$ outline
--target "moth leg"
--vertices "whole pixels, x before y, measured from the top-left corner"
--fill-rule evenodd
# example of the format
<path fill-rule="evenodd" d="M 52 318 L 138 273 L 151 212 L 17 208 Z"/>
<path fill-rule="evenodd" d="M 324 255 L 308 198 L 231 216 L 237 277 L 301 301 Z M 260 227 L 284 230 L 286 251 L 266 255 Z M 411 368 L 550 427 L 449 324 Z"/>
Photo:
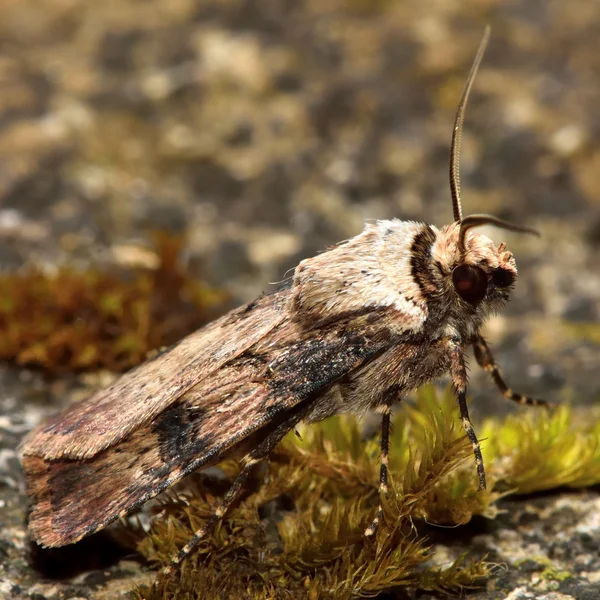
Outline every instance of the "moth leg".
<path fill-rule="evenodd" d="M 176 556 L 171 560 L 170 564 L 160 571 L 163 578 L 169 577 L 201 541 L 205 537 L 210 533 L 221 519 L 226 515 L 229 510 L 242 496 L 246 490 L 248 481 L 255 467 L 266 458 L 277 444 L 291 429 L 295 427 L 305 414 L 306 410 L 298 413 L 280 425 L 274 430 L 259 444 L 243 458 L 243 467 L 224 497 L 222 502 L 212 515 L 199 530 L 197 530 L 187 543 L 183 546 Z"/>
<path fill-rule="evenodd" d="M 374 519 L 364 533 L 365 537 L 370 537 L 375 534 L 383 517 L 382 497 L 388 492 L 388 475 L 389 453 L 389 436 L 391 427 L 390 418 L 392 405 L 397 395 L 396 389 L 389 389 L 385 395 L 384 400 L 375 410 L 382 414 L 381 431 L 381 441 L 379 497 L 380 498 L 377 512 Z"/>
<path fill-rule="evenodd" d="M 457 343 L 453 343 L 451 355 L 451 376 L 455 392 L 457 397 L 462 425 L 471 443 L 475 459 L 479 482 L 479 490 L 486 490 L 486 481 L 485 470 L 479 442 L 474 430 L 470 419 L 466 400 L 467 378 L 467 373 L 463 350 Z"/>
<path fill-rule="evenodd" d="M 501 374 L 500 370 L 486 341 L 480 335 L 473 340 L 474 354 L 478 364 L 483 369 L 489 374 L 502 395 L 506 398 L 522 405 L 539 406 L 551 406 L 546 401 L 529 397 L 515 392 L 506 384 Z"/>

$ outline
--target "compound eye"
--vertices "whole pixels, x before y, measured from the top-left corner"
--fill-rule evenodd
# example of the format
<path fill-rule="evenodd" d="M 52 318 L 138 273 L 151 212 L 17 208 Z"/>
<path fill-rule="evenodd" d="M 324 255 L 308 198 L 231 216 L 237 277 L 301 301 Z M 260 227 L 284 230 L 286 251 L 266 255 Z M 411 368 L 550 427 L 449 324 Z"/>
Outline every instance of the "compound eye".
<path fill-rule="evenodd" d="M 487 277 L 484 271 L 478 267 L 470 265 L 459 265 L 452 271 L 452 279 L 454 287 L 461 298 L 473 306 L 477 306 L 484 298 L 486 294 L 488 282 Z"/>
<path fill-rule="evenodd" d="M 513 285 L 515 278 L 513 273 L 507 270 L 500 268 L 498 268 L 493 271 L 492 276 L 492 281 L 495 286 L 501 288 L 505 288 Z"/>

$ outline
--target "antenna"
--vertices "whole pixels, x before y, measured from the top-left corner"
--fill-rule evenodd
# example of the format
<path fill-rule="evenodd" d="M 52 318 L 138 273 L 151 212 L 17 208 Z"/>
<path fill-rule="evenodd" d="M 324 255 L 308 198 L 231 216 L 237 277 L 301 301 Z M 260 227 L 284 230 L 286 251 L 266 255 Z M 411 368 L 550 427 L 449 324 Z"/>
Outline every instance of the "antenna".
<path fill-rule="evenodd" d="M 529 227 L 517 225 L 489 215 L 483 214 L 473 214 L 464 218 L 461 222 L 461 226 L 459 231 L 458 246 L 462 254 L 466 251 L 465 241 L 467 231 L 475 227 L 486 225 L 491 225 L 506 230 L 534 235 L 539 237 L 540 233 L 536 230 Z"/>
<path fill-rule="evenodd" d="M 491 28 L 488 24 L 485 29 L 484 34 L 479 46 L 473 63 L 461 95 L 455 119 L 451 144 L 449 176 L 450 174 L 450 185 L 455 222 L 462 222 L 462 211 L 460 193 L 460 153 L 462 137 L 462 133 L 465 111 L 471 89 L 489 40 Z"/>

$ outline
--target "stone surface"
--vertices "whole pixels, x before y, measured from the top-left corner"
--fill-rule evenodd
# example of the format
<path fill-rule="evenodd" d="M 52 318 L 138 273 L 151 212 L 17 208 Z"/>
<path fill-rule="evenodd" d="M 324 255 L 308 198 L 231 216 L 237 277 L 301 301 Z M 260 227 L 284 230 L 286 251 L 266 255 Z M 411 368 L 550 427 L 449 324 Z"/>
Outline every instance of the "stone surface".
<path fill-rule="evenodd" d="M 557 401 L 593 404 L 600 395 L 600 270 L 596 261 L 600 245 L 600 107 L 599 64 L 600 4 L 593 2 L 502 0 L 447 2 L 364 0 L 188 0 L 93 3 L 75 0 L 47 3 L 23 2 L 2 3 L 0 27 L 0 266 L 5 272 L 27 265 L 118 263 L 120 248 L 147 243 L 151 229 L 162 228 L 187 234 L 190 261 L 198 260 L 211 283 L 227 288 L 239 302 L 251 299 L 305 257 L 359 232 L 365 219 L 399 217 L 442 225 L 452 220 L 447 179 L 447 154 L 456 103 L 485 24 L 492 24 L 492 38 L 468 109 L 463 147 L 462 189 L 465 212 L 487 212 L 540 229 L 540 240 L 490 230 L 494 240 L 506 239 L 516 256 L 521 276 L 511 305 L 486 330 L 512 387 Z M 454 531 L 437 541 L 441 555 L 472 548 L 475 556 L 487 553 L 502 566 L 483 592 L 465 593 L 465 597 L 556 600 L 600 598 L 600 505 L 596 491 L 513 500 L 504 505 L 508 512 L 496 521 Z M 136 562 L 91 545 L 89 567 L 67 580 L 49 580 L 27 565 L 25 502 L 15 448 L 21 436 L 43 418 L 96 384 L 84 379 L 47 381 L 39 374 L 5 366 L 0 373 L 0 598 L 113 598 L 144 576 Z M 479 415 L 512 410 L 473 368 L 472 389 Z"/>

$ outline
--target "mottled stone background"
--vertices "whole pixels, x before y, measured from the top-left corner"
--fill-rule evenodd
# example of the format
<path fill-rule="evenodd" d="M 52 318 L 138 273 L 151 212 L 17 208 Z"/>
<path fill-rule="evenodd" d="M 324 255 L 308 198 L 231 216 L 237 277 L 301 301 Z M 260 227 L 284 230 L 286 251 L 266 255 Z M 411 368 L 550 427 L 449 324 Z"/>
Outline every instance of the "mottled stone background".
<path fill-rule="evenodd" d="M 112 0 L 100 3 L 77 0 L 3 0 L 0 4 L 0 268 L 8 272 L 27 264 L 124 265 L 146 260 L 150 231 L 160 228 L 187 235 L 187 258 L 210 283 L 229 290 L 237 301 L 248 301 L 304 258 L 360 231 L 364 220 L 395 217 L 443 225 L 452 219 L 447 177 L 448 148 L 456 103 L 486 22 L 492 26 L 492 37 L 467 113 L 462 166 L 464 211 L 486 212 L 540 229 L 540 240 L 490 229 L 491 238 L 507 241 L 517 258 L 521 275 L 510 307 L 486 327 L 512 387 L 552 399 L 592 405 L 600 397 L 600 269 L 597 264 L 600 242 L 600 3 L 589 0 L 406 0 Z M 550 593 L 534 581 L 537 570 L 517 572 L 510 551 L 539 545 L 524 555 L 544 555 L 581 575 L 549 598 L 598 598 L 600 502 L 593 492 L 512 503 L 511 515 L 496 524 L 482 550 L 494 548 L 509 567 L 499 593 L 486 592 L 480 597 L 524 599 Z M 103 593 L 82 575 L 77 582 L 44 584 L 25 562 L 24 498 L 14 449 L 20 436 L 58 405 L 71 401 L 70 389 L 86 381 L 46 381 L 38 374 L 4 366 L 0 372 L 0 597 L 101 597 Z M 473 368 L 472 389 L 478 414 L 511 409 Z M 516 528 L 520 515 L 533 511 L 541 527 Z"/>

